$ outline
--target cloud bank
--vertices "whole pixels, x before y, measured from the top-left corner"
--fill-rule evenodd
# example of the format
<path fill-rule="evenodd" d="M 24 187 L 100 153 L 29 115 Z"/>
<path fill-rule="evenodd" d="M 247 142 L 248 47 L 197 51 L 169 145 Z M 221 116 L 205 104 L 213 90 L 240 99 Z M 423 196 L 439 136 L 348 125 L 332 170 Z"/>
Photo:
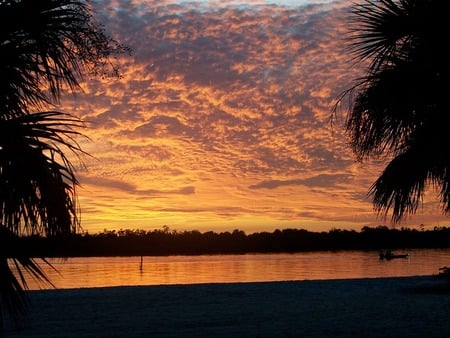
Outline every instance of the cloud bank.
<path fill-rule="evenodd" d="M 132 56 L 121 56 L 116 60 L 122 72 L 122 79 L 87 79 L 83 86 L 84 91 L 61 102 L 62 109 L 77 114 L 90 124 L 86 132 L 91 141 L 81 141 L 84 150 L 92 155 L 79 169 L 82 187 L 79 191 L 84 227 L 92 231 L 116 228 L 158 228 L 165 224 L 173 228 L 218 230 L 239 228 L 248 231 L 270 230 L 281 227 L 302 227 L 314 230 L 380 224 L 365 193 L 381 168 L 380 163 L 356 164 L 347 144 L 342 125 L 346 114 L 339 115 L 331 124 L 331 109 L 337 97 L 363 70 L 349 61 L 343 40 L 350 1 L 305 1 L 297 5 L 287 2 L 244 1 L 207 2 L 98 0 L 94 2 L 95 17 L 111 35 L 132 48 Z"/>

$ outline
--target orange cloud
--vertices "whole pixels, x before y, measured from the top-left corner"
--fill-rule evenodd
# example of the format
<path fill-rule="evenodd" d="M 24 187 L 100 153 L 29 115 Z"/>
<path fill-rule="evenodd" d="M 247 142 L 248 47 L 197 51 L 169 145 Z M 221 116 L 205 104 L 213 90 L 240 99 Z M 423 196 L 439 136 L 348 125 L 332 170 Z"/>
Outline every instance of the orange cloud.
<path fill-rule="evenodd" d="M 133 48 L 133 55 L 118 58 L 122 73 L 122 79 L 88 79 L 83 85 L 84 92 L 63 98 L 60 109 L 77 115 L 88 121 L 89 127 L 85 131 L 90 141 L 81 140 L 82 148 L 93 156 L 86 157 L 78 172 L 82 186 L 79 191 L 83 227 L 90 231 L 120 228 L 158 228 L 165 224 L 175 229 L 226 230 L 237 228 L 247 231 L 260 231 L 286 227 L 298 227 L 321 230 L 337 227 L 358 229 L 365 225 L 378 225 L 380 221 L 373 212 L 366 193 L 383 166 L 378 163 L 356 164 L 348 146 L 342 127 L 343 114 L 331 125 L 331 109 L 336 97 L 362 70 L 352 65 L 344 51 L 345 20 L 351 1 L 306 1 L 302 3 L 254 1 L 239 2 L 117 1 L 95 1 L 96 17 L 114 37 Z M 443 218 L 432 211 L 425 221 L 419 223 L 413 218 L 408 224 L 431 223 Z"/>

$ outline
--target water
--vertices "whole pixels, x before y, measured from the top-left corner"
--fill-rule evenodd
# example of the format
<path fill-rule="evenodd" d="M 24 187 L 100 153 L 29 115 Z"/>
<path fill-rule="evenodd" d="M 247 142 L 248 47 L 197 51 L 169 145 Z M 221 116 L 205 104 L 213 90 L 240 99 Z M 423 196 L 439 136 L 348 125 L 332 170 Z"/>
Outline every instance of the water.
<path fill-rule="evenodd" d="M 42 264 L 49 278 L 58 289 L 145 285 L 192 284 L 203 283 L 230 283 L 276 281 L 339 279 L 415 276 L 437 274 L 441 267 L 450 265 L 450 249 L 425 249 L 421 250 L 408 250 L 410 257 L 406 259 L 379 260 L 377 251 L 332 251 L 286 254 L 207 255 L 195 256 L 168 256 L 158 257 L 150 256 L 142 257 L 98 257 L 58 259 L 49 259 L 56 271 Z M 34 290 L 52 288 L 29 279 L 29 289 Z"/>

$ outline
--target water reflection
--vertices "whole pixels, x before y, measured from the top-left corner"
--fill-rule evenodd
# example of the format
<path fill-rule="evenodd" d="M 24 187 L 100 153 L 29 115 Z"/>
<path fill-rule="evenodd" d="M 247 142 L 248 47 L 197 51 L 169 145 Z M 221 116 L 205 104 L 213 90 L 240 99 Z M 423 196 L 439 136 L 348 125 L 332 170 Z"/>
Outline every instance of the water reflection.
<path fill-rule="evenodd" d="M 141 257 L 103 257 L 49 259 L 58 272 L 44 266 L 46 273 L 57 288 L 73 288 L 142 285 L 252 282 L 298 280 L 339 279 L 360 278 L 393 277 L 436 274 L 441 267 L 450 265 L 450 249 L 428 249 L 424 250 L 409 250 L 410 257 L 406 259 L 399 259 L 388 261 L 378 259 L 378 253 L 373 251 L 312 252 L 289 254 L 257 254 L 235 255 Z M 29 282 L 30 289 L 42 289 L 34 281 Z"/>

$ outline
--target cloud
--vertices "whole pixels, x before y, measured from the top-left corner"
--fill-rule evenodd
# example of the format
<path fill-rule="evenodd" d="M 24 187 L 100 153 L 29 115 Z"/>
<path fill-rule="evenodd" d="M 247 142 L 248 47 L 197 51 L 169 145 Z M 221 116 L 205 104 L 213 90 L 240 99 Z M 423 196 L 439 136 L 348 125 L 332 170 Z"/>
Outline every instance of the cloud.
<path fill-rule="evenodd" d="M 300 185 L 313 188 L 318 187 L 331 189 L 341 184 L 349 179 L 349 175 L 345 174 L 337 174 L 333 175 L 327 174 L 322 174 L 304 179 L 277 180 L 269 180 L 263 181 L 257 184 L 248 186 L 251 189 L 274 189 L 285 186 L 291 186 Z"/>
<path fill-rule="evenodd" d="M 348 60 L 343 39 L 346 33 L 345 21 L 351 1 L 239 1 L 195 1 L 185 2 L 162 0 L 148 1 L 98 0 L 93 3 L 96 18 L 117 39 L 133 48 L 133 54 L 116 58 L 123 75 L 120 79 L 87 79 L 83 86 L 84 92 L 62 98 L 61 110 L 74 113 L 90 123 L 85 131 L 91 142 L 82 142 L 84 149 L 94 157 L 85 158 L 80 195 L 86 210 L 97 210 L 83 215 L 83 222 L 93 228 L 106 219 L 110 226 L 124 227 L 122 218 L 138 220 L 143 224 L 193 227 L 200 226 L 267 227 L 282 224 L 315 226 L 327 222 L 357 223 L 351 213 L 362 215 L 365 211 L 376 219 L 365 193 L 382 167 L 378 162 L 356 166 L 342 125 L 346 118 L 340 113 L 331 125 L 331 111 L 336 98 L 363 71 Z"/>
<path fill-rule="evenodd" d="M 108 188 L 108 190 L 125 192 L 132 195 L 142 195 L 150 197 L 170 195 L 188 195 L 195 194 L 195 187 L 191 186 L 188 186 L 176 189 L 168 190 L 146 189 L 138 189 L 137 186 L 123 181 L 117 180 L 101 177 L 95 177 L 81 176 L 80 180 L 82 185 L 87 184 L 92 186 L 103 187 Z"/>
<path fill-rule="evenodd" d="M 185 137 L 189 136 L 190 132 L 190 128 L 179 121 L 177 118 L 168 116 L 154 116 L 146 123 L 141 125 L 133 130 L 132 134 L 140 136 L 155 137 L 167 137 L 174 136 Z"/>

